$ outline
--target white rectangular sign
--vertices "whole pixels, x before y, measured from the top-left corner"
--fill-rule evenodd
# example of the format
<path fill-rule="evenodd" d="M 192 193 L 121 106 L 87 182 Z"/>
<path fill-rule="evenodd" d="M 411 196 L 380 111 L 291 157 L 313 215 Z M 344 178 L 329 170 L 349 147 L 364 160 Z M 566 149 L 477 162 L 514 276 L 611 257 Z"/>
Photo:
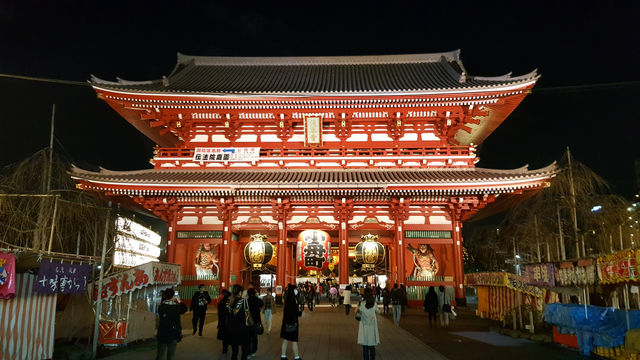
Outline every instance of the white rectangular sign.
<path fill-rule="evenodd" d="M 161 251 L 159 247 L 161 240 L 161 236 L 140 224 L 123 217 L 118 217 L 116 223 L 116 229 L 117 233 L 114 239 L 115 246 L 114 259 L 114 266 L 121 267 L 131 267 L 146 263 L 150 261 L 158 261 Z"/>
<path fill-rule="evenodd" d="M 239 161 L 258 161 L 260 154 L 260 148 L 195 148 L 193 160 L 196 161 L 210 162 Z"/>
<path fill-rule="evenodd" d="M 118 217 L 116 224 L 116 230 L 121 233 L 127 234 L 134 238 L 144 241 L 148 242 L 154 245 L 160 245 L 161 240 L 161 236 L 140 224 L 133 221 L 127 218 L 122 217 Z"/>

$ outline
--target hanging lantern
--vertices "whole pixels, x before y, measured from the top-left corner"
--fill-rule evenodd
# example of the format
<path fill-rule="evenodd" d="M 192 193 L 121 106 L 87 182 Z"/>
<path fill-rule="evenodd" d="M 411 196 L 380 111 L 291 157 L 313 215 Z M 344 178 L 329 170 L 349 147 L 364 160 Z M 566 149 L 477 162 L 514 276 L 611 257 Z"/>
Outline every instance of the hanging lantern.
<path fill-rule="evenodd" d="M 329 264 L 330 242 L 330 237 L 328 233 L 320 230 L 306 230 L 301 232 L 298 238 L 297 252 L 296 257 L 297 263 L 300 268 L 306 270 L 325 270 Z"/>
<path fill-rule="evenodd" d="M 376 265 L 384 262 L 385 256 L 385 250 L 383 245 L 377 241 L 379 237 L 378 235 L 373 235 L 369 233 L 361 236 L 362 241 L 357 244 L 355 248 L 355 261 L 360 264 L 362 264 L 362 269 L 369 271 L 374 270 Z"/>
<path fill-rule="evenodd" d="M 269 262 L 273 256 L 274 250 L 273 245 L 265 240 L 267 237 L 267 235 L 259 234 L 254 234 L 250 236 L 252 241 L 245 245 L 244 252 L 244 257 L 247 262 L 256 270 L 262 269 L 263 265 Z"/>

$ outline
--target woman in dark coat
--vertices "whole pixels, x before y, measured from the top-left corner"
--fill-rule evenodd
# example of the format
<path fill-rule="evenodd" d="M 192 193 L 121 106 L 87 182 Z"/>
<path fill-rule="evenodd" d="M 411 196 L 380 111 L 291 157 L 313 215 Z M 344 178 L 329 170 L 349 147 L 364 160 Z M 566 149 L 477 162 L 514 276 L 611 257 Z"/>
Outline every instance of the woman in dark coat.
<path fill-rule="evenodd" d="M 425 296 L 424 304 L 423 305 L 425 310 L 428 314 L 429 326 L 432 327 L 432 322 L 436 320 L 436 315 L 438 311 L 438 298 L 433 286 L 431 286 Z"/>
<path fill-rule="evenodd" d="M 281 351 L 281 359 L 287 359 L 286 353 L 287 351 L 288 342 L 291 341 L 295 359 L 300 359 L 298 346 L 299 324 L 298 318 L 302 313 L 299 309 L 297 300 L 298 290 L 294 285 L 289 284 L 285 293 L 283 316 L 280 337 L 283 339 Z"/>
<path fill-rule="evenodd" d="M 158 308 L 159 322 L 157 334 L 157 352 L 156 359 L 166 359 L 170 360 L 174 358 L 177 342 L 181 341 L 182 337 L 182 330 L 180 316 L 187 311 L 186 305 L 180 301 L 179 297 L 174 296 L 174 289 L 168 288 L 162 294 L 162 303 Z"/>
<path fill-rule="evenodd" d="M 222 353 L 225 358 L 228 351 L 229 345 L 229 341 L 227 332 L 226 328 L 227 328 L 226 322 L 228 315 L 227 308 L 228 302 L 231 294 L 228 290 L 224 289 L 222 291 L 222 297 L 219 301 L 217 306 L 218 310 L 218 327 L 217 339 L 222 340 Z"/>
<path fill-rule="evenodd" d="M 231 287 L 231 294 L 227 308 L 228 315 L 227 318 L 227 328 L 229 343 L 232 349 L 231 360 L 237 360 L 239 346 L 241 349 L 241 360 L 246 360 L 250 352 L 250 338 L 251 330 L 246 324 L 246 318 L 245 313 L 249 311 L 249 308 L 247 300 L 242 298 L 242 286 L 236 284 Z"/>

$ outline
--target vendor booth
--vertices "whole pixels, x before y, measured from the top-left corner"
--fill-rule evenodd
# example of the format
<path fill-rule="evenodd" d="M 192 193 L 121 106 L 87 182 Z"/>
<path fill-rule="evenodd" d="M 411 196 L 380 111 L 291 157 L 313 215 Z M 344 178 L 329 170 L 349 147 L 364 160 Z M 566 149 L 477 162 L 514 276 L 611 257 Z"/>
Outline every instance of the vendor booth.
<path fill-rule="evenodd" d="M 151 338 L 155 336 L 156 313 L 161 297 L 161 292 L 168 288 L 177 286 L 180 282 L 180 265 L 157 262 L 150 262 L 106 277 L 102 282 L 102 291 L 99 298 L 103 301 L 100 319 L 99 340 L 101 344 L 112 345 L 125 344 L 133 341 Z M 96 299 L 98 294 L 98 286 L 93 287 L 93 298 Z"/>

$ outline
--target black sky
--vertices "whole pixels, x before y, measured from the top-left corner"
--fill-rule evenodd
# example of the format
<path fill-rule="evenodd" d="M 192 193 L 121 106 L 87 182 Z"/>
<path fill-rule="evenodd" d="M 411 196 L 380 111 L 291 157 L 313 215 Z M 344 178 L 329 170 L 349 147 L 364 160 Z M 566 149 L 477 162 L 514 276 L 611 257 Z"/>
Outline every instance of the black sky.
<path fill-rule="evenodd" d="M 542 167 L 559 158 L 567 145 L 575 156 L 612 183 L 614 191 L 628 197 L 635 191 L 633 161 L 640 157 L 638 146 L 640 82 L 640 39 L 637 20 L 640 16 L 640 2 L 568 2 L 526 2 L 494 3 L 450 1 L 405 3 L 396 1 L 374 2 L 260 2 L 256 4 L 200 1 L 191 3 L 53 1 L 39 3 L 24 1 L 0 1 L 0 73 L 80 81 L 85 82 L 92 73 L 104 79 L 150 80 L 169 74 L 179 52 L 192 55 L 271 56 L 355 55 L 439 52 L 461 48 L 466 70 L 472 75 L 489 76 L 512 72 L 516 76 L 538 68 L 542 76 L 534 91 L 482 145 L 478 166 L 498 168 Z M 153 144 L 97 98 L 89 87 L 0 78 L 0 165 L 17 161 L 47 145 L 51 103 L 56 103 L 56 148 L 78 162 L 119 170 L 148 168 Z"/>

